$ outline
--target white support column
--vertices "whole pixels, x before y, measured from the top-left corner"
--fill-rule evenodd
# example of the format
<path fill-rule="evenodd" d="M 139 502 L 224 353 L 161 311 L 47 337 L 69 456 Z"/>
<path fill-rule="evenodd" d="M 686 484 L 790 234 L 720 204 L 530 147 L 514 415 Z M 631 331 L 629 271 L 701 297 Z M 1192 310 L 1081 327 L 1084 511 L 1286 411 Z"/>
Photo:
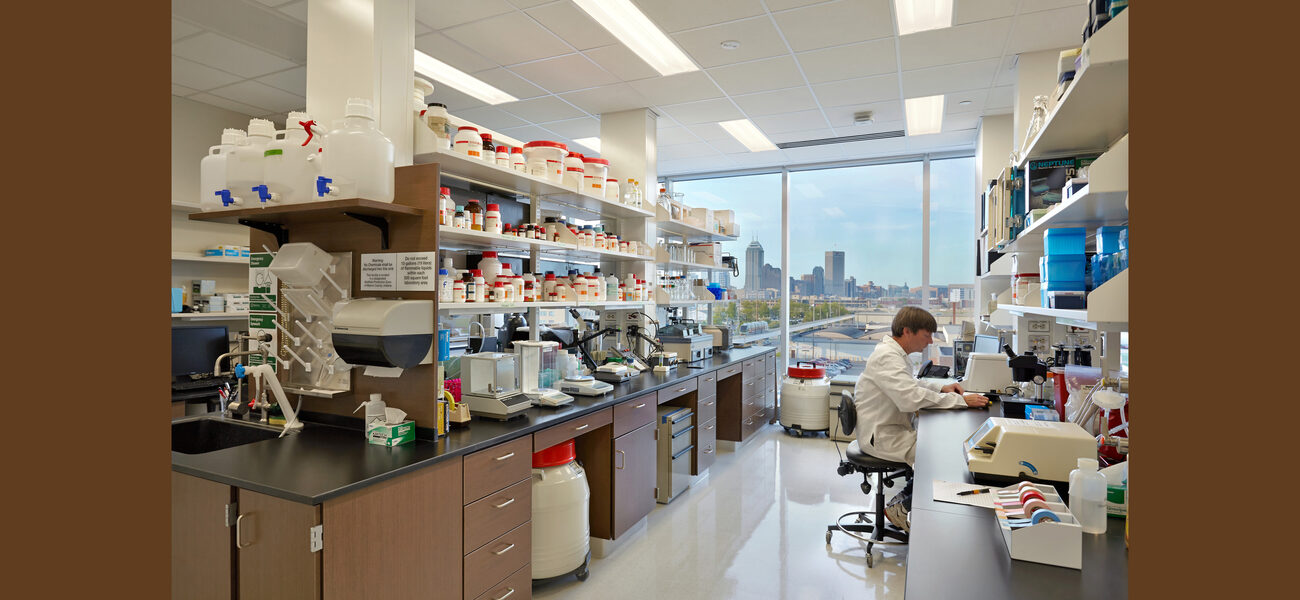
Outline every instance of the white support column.
<path fill-rule="evenodd" d="M 610 161 L 610 176 L 618 179 L 623 192 L 628 178 L 637 179 L 642 189 L 646 209 L 654 210 L 654 203 L 657 193 L 657 115 L 647 108 L 600 114 L 600 129 L 601 157 Z M 646 218 L 631 218 L 620 221 L 619 227 L 628 239 L 653 245 L 657 234 L 653 220 Z M 655 280 L 653 264 L 648 263 L 641 277 L 652 284 Z"/>
<path fill-rule="evenodd" d="M 790 335 L 790 295 L 789 284 L 790 262 L 789 202 L 790 196 L 790 170 L 782 168 L 782 204 L 781 221 L 782 225 L 781 264 L 781 273 L 782 277 L 780 302 L 781 334 L 779 349 L 781 361 L 777 366 L 782 374 L 789 363 Z"/>
<path fill-rule="evenodd" d="M 378 120 L 377 125 L 394 144 L 395 152 L 395 166 L 412 166 L 414 117 L 412 96 L 414 73 L 414 0 L 382 0 L 374 4 L 374 48 L 378 95 L 376 103 Z"/>

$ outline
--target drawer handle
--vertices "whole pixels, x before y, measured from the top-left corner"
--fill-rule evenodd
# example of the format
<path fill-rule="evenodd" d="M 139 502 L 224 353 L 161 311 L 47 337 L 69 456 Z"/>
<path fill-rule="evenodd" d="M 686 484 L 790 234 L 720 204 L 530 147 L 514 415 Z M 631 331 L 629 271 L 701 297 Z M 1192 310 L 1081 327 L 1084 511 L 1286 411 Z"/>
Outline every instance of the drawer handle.
<path fill-rule="evenodd" d="M 706 406 L 712 406 L 714 403 L 714 401 L 709 401 L 704 404 Z"/>
<path fill-rule="evenodd" d="M 681 393 L 687 391 L 687 387 L 683 387 L 676 390 L 676 393 Z"/>
<path fill-rule="evenodd" d="M 641 403 L 634 406 L 633 409 L 640 409 L 645 407 L 647 403 Z"/>
<path fill-rule="evenodd" d="M 509 597 L 515 593 L 515 589 L 511 586 L 505 594 L 493 599 L 496 600 L 504 600 Z"/>
<path fill-rule="evenodd" d="M 709 454 L 713 453 L 713 448 L 710 446 L 706 446 L 702 453 Z"/>
<path fill-rule="evenodd" d="M 616 469 L 621 470 L 625 469 L 626 465 L 626 453 L 621 450 L 616 450 L 616 455 L 621 455 L 623 459 L 621 465 L 616 467 Z"/>
<path fill-rule="evenodd" d="M 506 507 L 515 502 L 517 500 L 514 498 L 510 498 L 510 499 L 500 504 L 493 505 L 498 509 L 501 509 Z"/>
<path fill-rule="evenodd" d="M 502 461 L 510 458 L 516 455 L 515 454 L 514 452 L 511 452 L 507 454 L 496 458 L 495 460 L 498 461 Z"/>
<path fill-rule="evenodd" d="M 500 556 L 511 550 L 515 548 L 515 544 L 512 543 L 502 549 L 497 551 L 493 551 L 493 555 Z"/>
<path fill-rule="evenodd" d="M 247 514 L 241 514 L 237 517 L 235 526 L 236 530 L 236 545 L 237 549 L 243 549 L 247 547 L 246 545 L 242 544 L 242 520 Z"/>
<path fill-rule="evenodd" d="M 575 431 L 580 431 L 585 429 L 589 427 L 590 426 L 589 422 L 588 424 L 584 424 L 575 428 Z"/>
<path fill-rule="evenodd" d="M 704 428 L 707 430 L 713 430 L 715 426 L 711 425 Z"/>

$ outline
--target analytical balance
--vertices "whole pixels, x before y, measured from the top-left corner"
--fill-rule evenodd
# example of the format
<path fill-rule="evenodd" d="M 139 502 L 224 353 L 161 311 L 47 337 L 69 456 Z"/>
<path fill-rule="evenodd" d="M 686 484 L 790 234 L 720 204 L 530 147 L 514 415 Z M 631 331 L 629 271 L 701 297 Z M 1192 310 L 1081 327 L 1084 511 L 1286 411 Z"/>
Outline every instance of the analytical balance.
<path fill-rule="evenodd" d="M 576 375 L 567 377 L 560 383 L 560 391 L 564 393 L 569 394 L 588 396 L 598 396 L 613 391 L 613 386 L 606 382 L 596 380 L 594 377 L 586 375 Z"/>
<path fill-rule="evenodd" d="M 976 481 L 993 483 L 1012 482 L 1027 478 L 1060 482 L 1068 481 L 1070 472 L 1077 467 L 1077 458 L 1096 458 L 1098 442 L 1078 424 L 1063 422 L 1035 421 L 990 417 L 963 443 L 968 468 Z"/>
<path fill-rule="evenodd" d="M 597 380 L 610 383 L 622 383 L 629 380 L 639 372 L 625 365 L 618 363 L 608 363 L 598 367 L 594 373 L 594 376 Z"/>
<path fill-rule="evenodd" d="M 515 341 L 514 346 L 519 359 L 522 393 L 536 405 L 545 406 L 559 406 L 573 402 L 573 397 L 554 388 L 560 374 L 557 362 L 559 343 L 552 341 Z"/>
<path fill-rule="evenodd" d="M 462 384 L 462 401 L 467 403 L 472 414 L 504 420 L 532 406 L 532 400 L 520 393 L 516 354 L 488 352 L 466 355 L 461 358 Z"/>

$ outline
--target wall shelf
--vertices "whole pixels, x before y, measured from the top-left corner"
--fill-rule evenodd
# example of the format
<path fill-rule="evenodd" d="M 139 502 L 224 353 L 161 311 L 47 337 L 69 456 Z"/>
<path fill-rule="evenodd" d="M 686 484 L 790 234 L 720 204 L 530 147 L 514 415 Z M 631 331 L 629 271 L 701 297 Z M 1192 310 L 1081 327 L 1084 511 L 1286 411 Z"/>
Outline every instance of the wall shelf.
<path fill-rule="evenodd" d="M 649 257 L 601 249 L 580 247 L 573 244 L 521 238 L 486 232 L 442 226 L 439 229 L 440 248 L 444 250 L 455 250 L 498 251 L 505 250 L 528 251 L 536 249 L 544 260 L 560 260 L 614 262 L 647 262 L 653 259 Z"/>
<path fill-rule="evenodd" d="M 187 253 L 182 253 L 172 252 L 172 261 L 177 262 L 192 262 L 241 265 L 247 267 L 249 263 L 249 257 L 206 256 L 200 256 Z"/>
<path fill-rule="evenodd" d="M 643 309 L 653 302 L 573 302 L 513 302 L 501 303 L 495 302 L 473 303 L 439 303 L 439 312 L 450 315 L 463 315 L 506 313 L 522 312 L 533 308 L 544 309 L 591 308 L 620 309 Z"/>
<path fill-rule="evenodd" d="M 194 213 L 189 215 L 190 220 L 241 224 L 241 219 L 283 225 L 290 225 L 300 220 L 318 220 L 323 217 L 343 216 L 347 213 L 380 217 L 420 217 L 424 215 L 424 209 L 404 205 L 359 198 L 318 201 L 305 203 L 247 208 L 240 208 Z"/>
<path fill-rule="evenodd" d="M 988 291 L 996 289 L 1000 290 L 1010 285 L 1011 277 L 1011 271 L 1010 266 L 1011 260 L 1009 256 L 1003 255 L 989 265 L 989 271 L 979 278 Z"/>
<path fill-rule="evenodd" d="M 1122 225 L 1128 223 L 1128 136 L 1124 135 L 1109 151 L 1099 157 L 1089 168 L 1089 184 L 1078 193 L 1060 203 L 1050 213 L 1033 223 L 1002 249 L 1004 253 L 1024 251 L 1041 253 L 1043 249 L 1042 232 L 1054 227 L 1083 227 L 1091 229 L 1106 225 Z"/>
<path fill-rule="evenodd" d="M 1083 65 L 1069 88 L 1048 117 L 1043 127 L 1023 152 L 1020 168 L 1028 161 L 1103 150 L 1128 132 L 1128 81 L 1129 77 L 1128 52 L 1129 27 L 1127 9 L 1099 30 L 1082 48 Z"/>
<path fill-rule="evenodd" d="M 731 271 L 730 267 L 723 266 L 719 267 L 685 262 L 668 260 L 670 261 L 659 261 L 655 264 L 665 270 L 683 269 L 689 271 Z"/>
<path fill-rule="evenodd" d="M 656 226 L 659 232 L 682 238 L 686 243 L 697 242 L 734 241 L 738 239 L 739 235 L 728 235 L 712 232 L 681 221 L 672 219 L 670 213 L 661 207 L 657 207 L 656 216 Z"/>
<path fill-rule="evenodd" d="M 1057 309 L 1009 304 L 999 304 L 998 309 L 1014 315 L 1035 315 L 1053 318 L 1063 324 L 1090 329 L 1125 329 L 1128 321 L 1128 293 L 1129 273 L 1126 269 L 1087 295 L 1087 309 Z"/>
<path fill-rule="evenodd" d="M 725 299 L 721 300 L 673 300 L 661 305 L 674 306 L 712 305 L 724 305 L 736 302 L 736 299 Z"/>
<path fill-rule="evenodd" d="M 179 320 L 199 321 L 210 320 L 236 320 L 245 319 L 249 316 L 249 312 L 214 312 L 210 313 L 195 312 L 191 313 L 172 313 L 171 318 Z"/>

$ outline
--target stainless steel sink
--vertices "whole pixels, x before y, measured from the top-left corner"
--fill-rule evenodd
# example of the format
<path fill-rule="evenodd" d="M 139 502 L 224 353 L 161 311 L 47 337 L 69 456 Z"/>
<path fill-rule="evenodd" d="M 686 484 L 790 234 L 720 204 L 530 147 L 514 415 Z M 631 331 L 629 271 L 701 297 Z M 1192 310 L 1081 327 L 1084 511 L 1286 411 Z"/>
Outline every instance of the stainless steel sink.
<path fill-rule="evenodd" d="M 176 422 L 172 423 L 172 451 L 188 454 L 200 454 L 251 443 L 277 438 L 280 434 L 280 428 L 216 417 L 204 417 L 196 419 Z"/>

